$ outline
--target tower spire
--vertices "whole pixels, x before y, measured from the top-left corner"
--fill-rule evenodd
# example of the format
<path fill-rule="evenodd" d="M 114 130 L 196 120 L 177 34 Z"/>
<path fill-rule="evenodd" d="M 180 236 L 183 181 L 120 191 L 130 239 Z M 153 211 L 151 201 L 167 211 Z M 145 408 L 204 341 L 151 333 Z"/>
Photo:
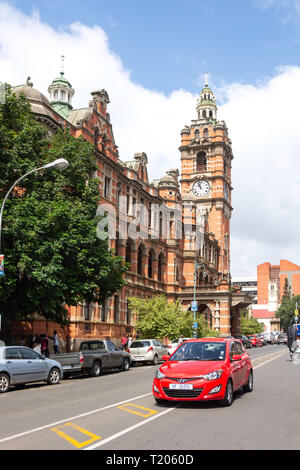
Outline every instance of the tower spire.
<path fill-rule="evenodd" d="M 63 55 L 61 55 L 61 75 L 64 75 L 64 64 L 65 56 Z"/>

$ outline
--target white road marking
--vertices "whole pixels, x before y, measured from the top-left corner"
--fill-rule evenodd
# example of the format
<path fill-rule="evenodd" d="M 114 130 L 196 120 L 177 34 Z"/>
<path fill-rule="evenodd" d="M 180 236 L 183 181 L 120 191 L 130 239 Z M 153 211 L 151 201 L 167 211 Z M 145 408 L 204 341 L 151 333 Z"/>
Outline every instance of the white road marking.
<path fill-rule="evenodd" d="M 152 391 L 151 393 L 149 393 L 132 398 L 128 398 L 128 399 L 121 402 L 116 403 L 88 412 L 75 416 L 64 419 L 53 423 L 36 428 L 17 434 L 4 438 L 0 439 L 0 444 L 4 442 L 18 438 L 36 432 L 46 429 L 50 427 L 54 427 L 67 421 L 71 421 L 97 413 L 126 403 L 129 401 L 134 401 L 143 398 L 147 396 L 152 395 Z"/>

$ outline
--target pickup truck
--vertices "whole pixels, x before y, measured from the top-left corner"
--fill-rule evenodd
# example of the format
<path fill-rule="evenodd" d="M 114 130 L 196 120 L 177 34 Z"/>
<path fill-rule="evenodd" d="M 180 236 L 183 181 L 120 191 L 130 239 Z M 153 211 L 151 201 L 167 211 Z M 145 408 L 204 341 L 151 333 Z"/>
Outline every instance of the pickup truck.
<path fill-rule="evenodd" d="M 52 355 L 50 357 L 60 363 L 64 372 L 64 377 L 75 373 L 88 372 L 91 376 L 96 377 L 101 375 L 102 371 L 107 370 L 116 369 L 126 371 L 130 368 L 131 362 L 131 355 L 125 351 L 121 351 L 111 340 L 104 340 L 90 340 L 81 342 L 79 346 L 78 352 Z"/>

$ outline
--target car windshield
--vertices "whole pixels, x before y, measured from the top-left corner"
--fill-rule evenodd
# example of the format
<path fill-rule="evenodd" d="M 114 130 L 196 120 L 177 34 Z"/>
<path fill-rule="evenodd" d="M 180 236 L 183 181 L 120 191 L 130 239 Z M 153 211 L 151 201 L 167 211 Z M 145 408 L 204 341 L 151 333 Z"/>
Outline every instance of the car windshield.
<path fill-rule="evenodd" d="M 171 356 L 170 361 L 187 361 L 191 360 L 206 361 L 225 361 L 226 342 L 188 342 L 179 347 L 175 353 Z"/>
<path fill-rule="evenodd" d="M 130 349 L 138 348 L 149 347 L 150 345 L 150 341 L 136 341 L 131 344 Z"/>

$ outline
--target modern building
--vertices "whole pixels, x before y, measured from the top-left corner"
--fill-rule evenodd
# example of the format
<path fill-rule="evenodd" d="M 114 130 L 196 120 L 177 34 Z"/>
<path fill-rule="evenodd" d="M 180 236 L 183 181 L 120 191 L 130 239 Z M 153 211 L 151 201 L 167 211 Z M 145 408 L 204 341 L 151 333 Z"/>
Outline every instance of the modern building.
<path fill-rule="evenodd" d="M 123 161 L 114 138 L 113 130 L 108 111 L 109 99 L 108 93 L 102 89 L 93 91 L 87 107 L 73 110 L 72 101 L 75 92 L 62 71 L 49 87 L 50 101 L 27 80 L 26 84 L 13 88 L 16 95 L 25 94 L 38 121 L 46 127 L 50 135 L 65 127 L 69 128 L 73 136 L 82 137 L 93 144 L 97 168 L 96 176 L 99 180 L 99 206 L 116 214 L 117 221 L 116 228 L 110 242 L 116 253 L 130 263 L 130 268 L 126 274 L 127 284 L 107 301 L 103 309 L 97 304 L 87 304 L 69 308 L 70 326 L 64 330 L 55 325 L 60 335 L 70 346 L 75 338 L 106 337 L 117 341 L 125 333 L 134 332 L 134 319 L 128 306 L 128 297 L 135 296 L 150 299 L 153 295 L 164 294 L 171 300 L 180 299 L 185 309 L 189 310 L 194 299 L 198 302 L 198 309 L 205 317 L 209 325 L 224 334 L 238 334 L 240 327 L 240 310 L 252 302 L 247 292 L 232 289 L 230 271 L 230 222 L 232 210 L 231 199 L 232 186 L 231 171 L 233 158 L 232 147 L 225 121 L 217 121 L 217 106 L 214 94 L 206 82 L 197 102 L 195 119 L 182 129 L 179 145 L 181 169 L 166 169 L 165 175 L 153 182 L 148 179 L 148 157 L 143 151 L 135 153 L 131 161 Z M 42 318 L 35 317 L 31 323 L 22 325 L 23 331 L 45 332 L 45 324 Z M 16 332 L 22 326 L 15 325 Z M 54 325 L 48 325 L 52 332 Z"/>

